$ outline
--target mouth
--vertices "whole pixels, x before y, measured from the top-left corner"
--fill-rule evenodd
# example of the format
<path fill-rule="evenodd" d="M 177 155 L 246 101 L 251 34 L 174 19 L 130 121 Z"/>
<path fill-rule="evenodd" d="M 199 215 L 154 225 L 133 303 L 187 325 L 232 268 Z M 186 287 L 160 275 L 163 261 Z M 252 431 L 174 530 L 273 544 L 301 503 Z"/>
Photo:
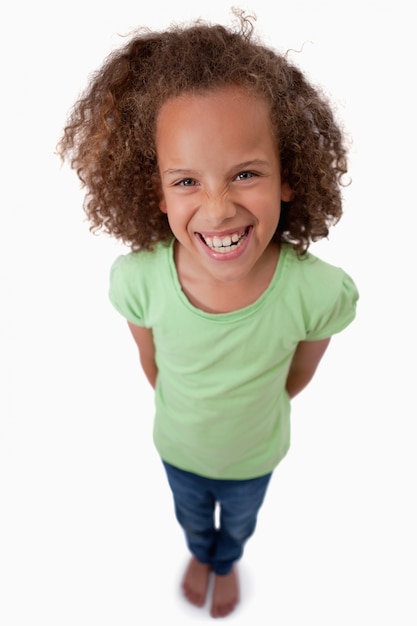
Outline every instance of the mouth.
<path fill-rule="evenodd" d="M 206 235 L 202 233 L 198 233 L 200 240 L 212 251 L 216 253 L 225 254 L 229 253 L 239 248 L 243 243 L 249 234 L 250 228 L 249 226 L 244 229 L 233 231 L 224 235 Z"/>

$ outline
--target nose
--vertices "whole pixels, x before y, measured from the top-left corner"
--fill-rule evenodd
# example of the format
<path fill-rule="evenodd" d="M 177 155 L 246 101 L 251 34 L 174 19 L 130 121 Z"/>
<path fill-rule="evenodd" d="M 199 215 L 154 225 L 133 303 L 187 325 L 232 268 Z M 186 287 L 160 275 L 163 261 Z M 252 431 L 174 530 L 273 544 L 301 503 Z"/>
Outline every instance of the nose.
<path fill-rule="evenodd" d="M 235 216 L 236 214 L 236 207 L 230 198 L 225 195 L 211 195 L 205 198 L 204 202 L 201 204 L 200 209 L 203 218 L 210 225 L 215 227 L 221 224 L 225 221 Z"/>

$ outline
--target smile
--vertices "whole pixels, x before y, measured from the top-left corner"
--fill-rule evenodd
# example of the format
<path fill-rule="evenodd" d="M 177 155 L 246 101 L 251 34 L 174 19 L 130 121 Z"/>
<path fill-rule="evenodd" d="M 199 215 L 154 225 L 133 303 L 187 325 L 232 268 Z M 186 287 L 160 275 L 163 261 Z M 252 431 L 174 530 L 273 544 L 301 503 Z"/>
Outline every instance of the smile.
<path fill-rule="evenodd" d="M 240 246 L 246 238 L 249 232 L 249 226 L 246 229 L 233 232 L 221 237 L 216 235 L 212 236 L 206 235 L 199 233 L 199 237 L 208 248 L 213 251 L 218 253 L 225 254 L 234 250 Z"/>

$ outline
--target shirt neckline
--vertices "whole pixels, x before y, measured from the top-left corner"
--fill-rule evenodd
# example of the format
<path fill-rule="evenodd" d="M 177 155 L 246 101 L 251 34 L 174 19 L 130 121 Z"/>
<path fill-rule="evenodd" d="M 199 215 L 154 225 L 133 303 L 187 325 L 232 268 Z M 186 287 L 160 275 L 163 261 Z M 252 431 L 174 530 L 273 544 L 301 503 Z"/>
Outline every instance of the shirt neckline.
<path fill-rule="evenodd" d="M 175 292 L 182 304 L 191 312 L 195 315 L 211 320 L 224 321 L 238 320 L 253 314 L 261 308 L 269 300 L 270 294 L 278 289 L 282 281 L 282 275 L 284 274 L 289 255 L 290 249 L 287 244 L 281 244 L 281 249 L 275 270 L 272 278 L 266 290 L 260 295 L 256 301 L 244 307 L 231 312 L 221 313 L 210 313 L 198 308 L 191 303 L 185 294 L 180 283 L 174 258 L 174 250 L 175 238 L 173 238 L 170 243 L 167 249 L 169 268 Z"/>

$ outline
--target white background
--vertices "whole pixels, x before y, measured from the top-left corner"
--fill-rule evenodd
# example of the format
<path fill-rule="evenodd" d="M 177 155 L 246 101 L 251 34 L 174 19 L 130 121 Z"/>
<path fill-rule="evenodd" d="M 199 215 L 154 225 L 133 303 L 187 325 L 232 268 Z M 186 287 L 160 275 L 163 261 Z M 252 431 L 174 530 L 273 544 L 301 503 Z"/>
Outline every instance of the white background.
<path fill-rule="evenodd" d="M 187 556 L 182 535 L 174 519 L 170 494 L 152 442 L 152 393 L 139 369 L 136 350 L 123 321 L 107 300 L 109 266 L 123 248 L 107 238 L 91 236 L 82 211 L 82 194 L 75 173 L 62 166 L 53 152 L 70 107 L 104 57 L 123 42 L 122 36 L 140 24 L 162 29 L 171 23 L 200 17 L 230 25 L 232 16 L 224 0 L 140 3 L 134 0 L 51 2 L 8 3 L 1 16 L 1 144 L 2 148 L 1 265 L 0 577 L 0 623 L 4 626 L 126 626 L 167 623 L 194 624 L 211 621 L 207 611 L 188 607 L 177 590 Z M 352 185 L 345 191 L 345 216 L 327 240 L 310 250 L 351 273 L 361 292 L 357 319 L 344 333 L 335 337 L 313 384 L 293 404 L 292 450 L 275 474 L 254 538 L 249 542 L 241 565 L 242 603 L 228 621 L 235 624 L 349 626 L 376 624 L 416 626 L 416 542 L 415 333 L 415 167 L 414 28 L 410 2 L 295 0 L 283 3 L 260 0 L 240 5 L 257 13 L 257 31 L 267 44 L 283 52 L 293 48 L 292 59 L 330 95 L 352 141 L 351 160 Z"/>

